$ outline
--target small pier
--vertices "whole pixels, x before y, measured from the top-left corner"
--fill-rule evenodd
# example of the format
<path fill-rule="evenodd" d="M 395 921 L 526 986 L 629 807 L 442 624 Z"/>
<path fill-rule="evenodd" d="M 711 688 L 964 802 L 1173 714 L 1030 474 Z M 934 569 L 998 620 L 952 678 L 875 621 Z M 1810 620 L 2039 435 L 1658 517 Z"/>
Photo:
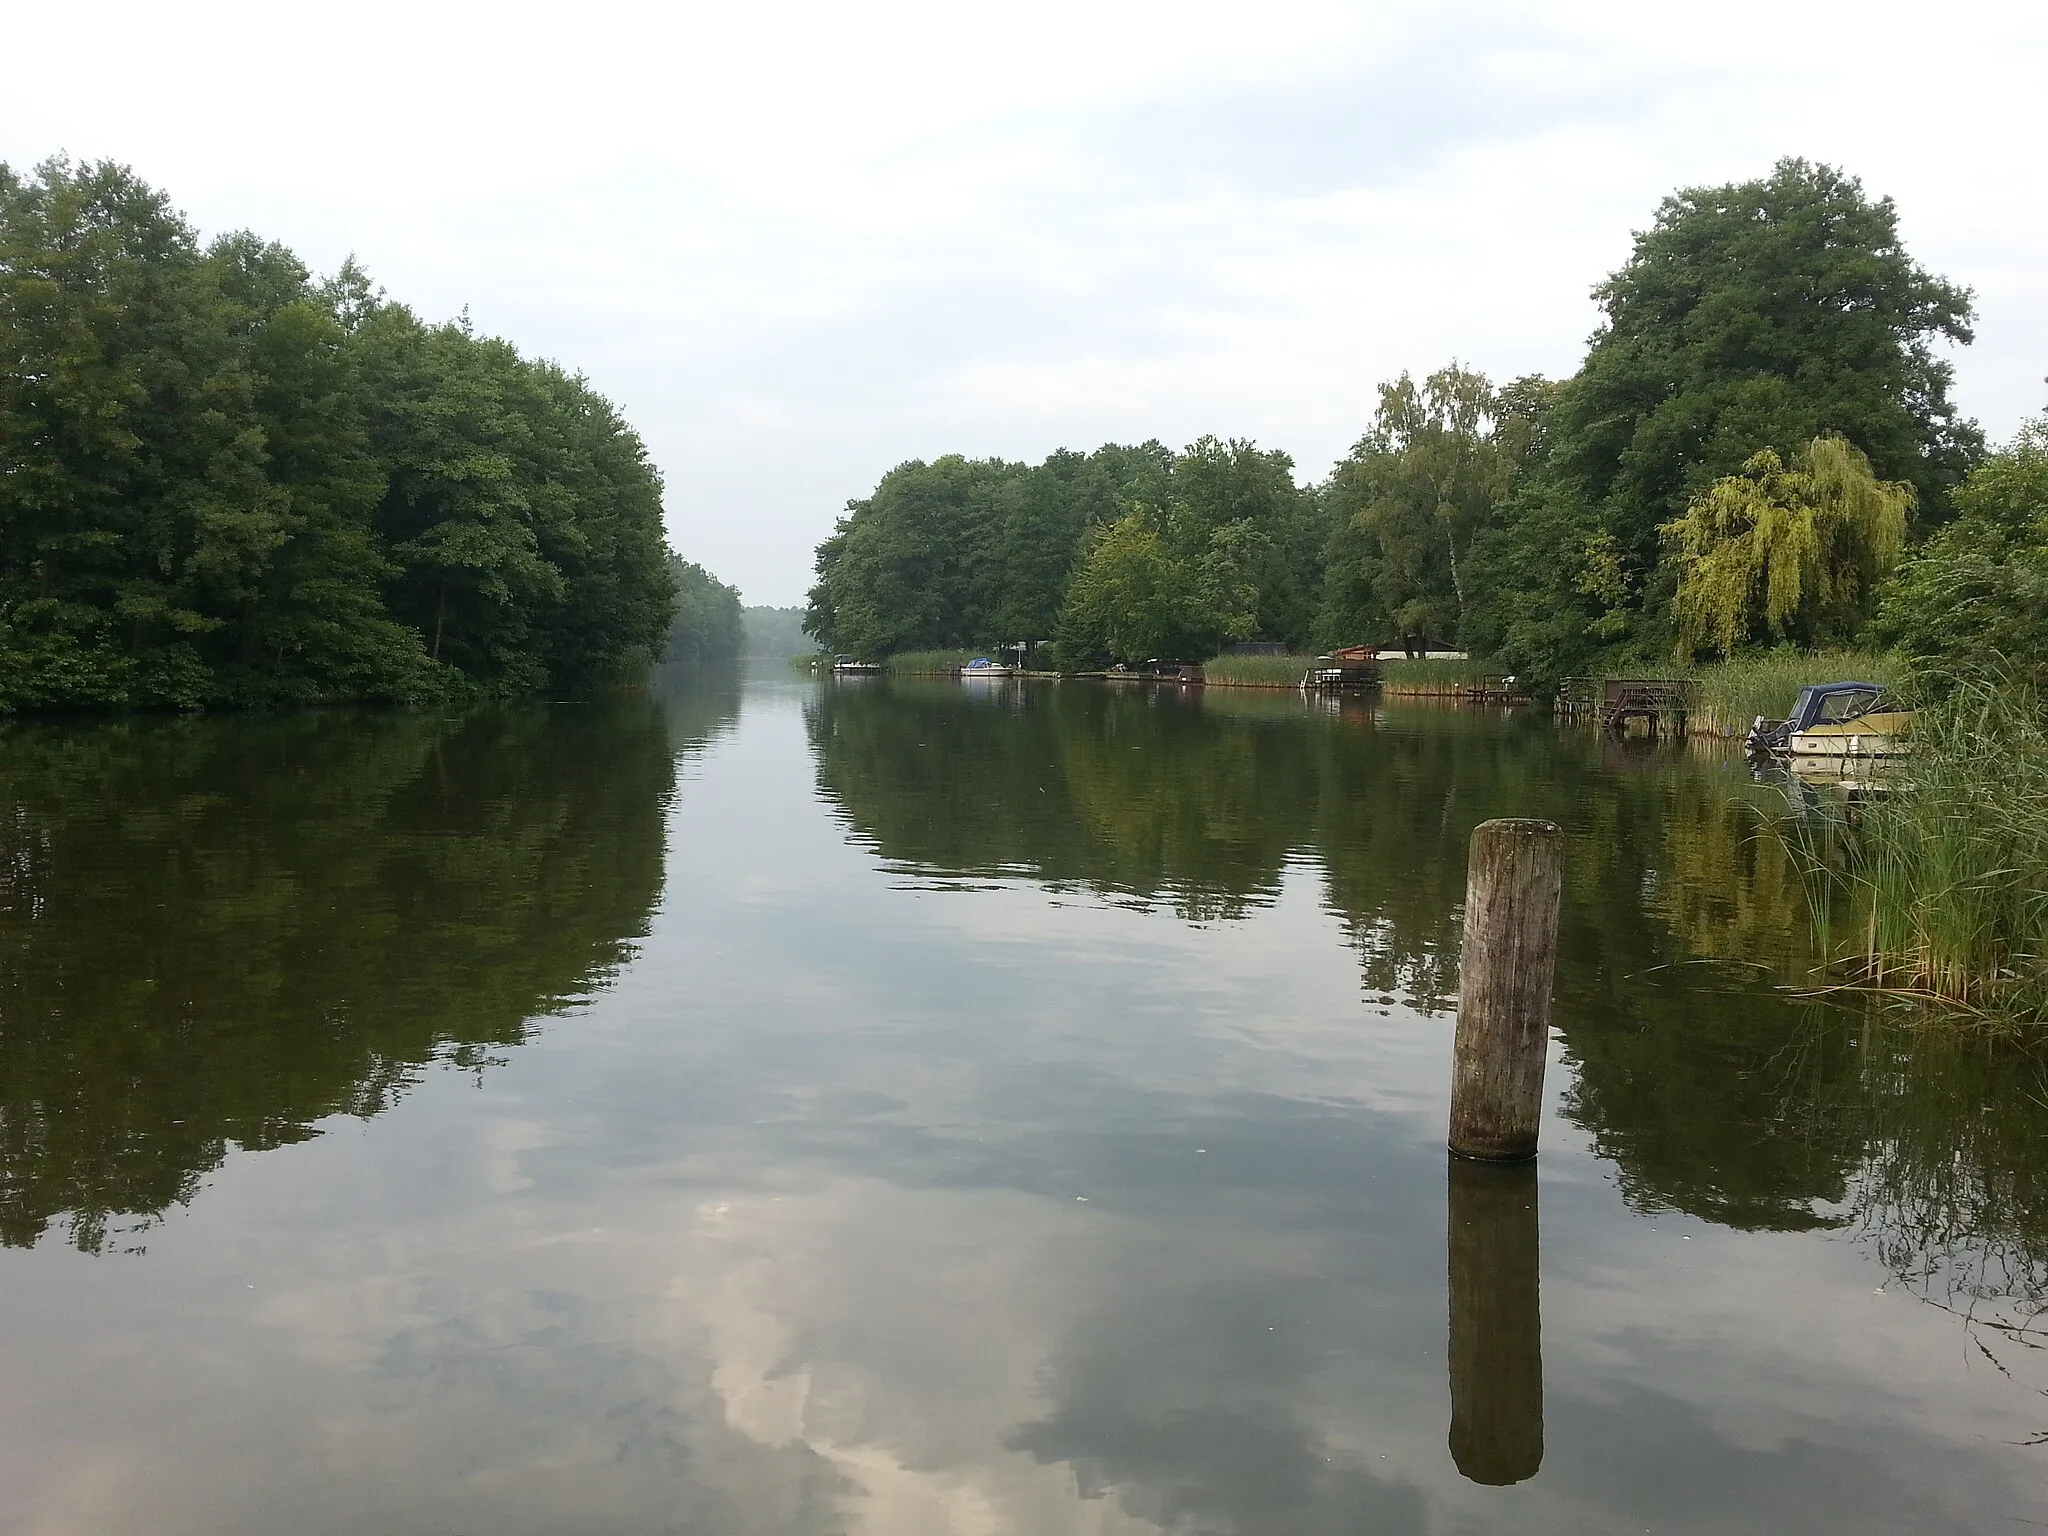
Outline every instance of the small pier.
<path fill-rule="evenodd" d="M 1510 704 L 1527 702 L 1528 694 L 1515 678 L 1510 676 L 1484 676 L 1465 683 L 1462 696 L 1469 702 L 1488 704 Z"/>
<path fill-rule="evenodd" d="M 1697 702 L 1697 683 L 1687 679 L 1657 678 L 1606 678 L 1573 677 L 1564 679 L 1558 691 L 1557 710 L 1563 719 L 1595 721 L 1604 731 L 1617 736 L 1628 734 L 1632 722 L 1641 721 L 1652 738 L 1667 734 L 1683 738 Z"/>

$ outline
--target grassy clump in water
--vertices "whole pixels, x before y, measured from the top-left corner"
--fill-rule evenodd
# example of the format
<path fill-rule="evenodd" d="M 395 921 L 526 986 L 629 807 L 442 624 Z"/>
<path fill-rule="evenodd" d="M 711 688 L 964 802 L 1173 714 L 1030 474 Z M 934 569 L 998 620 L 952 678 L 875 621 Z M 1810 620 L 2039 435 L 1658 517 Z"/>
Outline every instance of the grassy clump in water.
<path fill-rule="evenodd" d="M 1857 958 L 1872 984 L 1976 1010 L 2004 1023 L 2036 1023 L 2048 1018 L 2048 699 L 2030 682 L 1979 679 L 1962 682 L 1916 719 L 1914 754 L 1902 763 L 1887 794 L 1863 806 L 1849 878 L 1861 887 L 1859 907 L 1868 913 Z"/>
<path fill-rule="evenodd" d="M 1299 686 L 1315 658 L 1302 654 L 1261 655 L 1226 655 L 1218 655 L 1205 664 L 1204 672 L 1207 682 L 1222 686 Z"/>
<path fill-rule="evenodd" d="M 1467 684 L 1503 674 L 1498 666 L 1469 658 L 1394 658 L 1381 662 L 1382 685 L 1387 691 L 1397 693 L 1461 695 Z"/>

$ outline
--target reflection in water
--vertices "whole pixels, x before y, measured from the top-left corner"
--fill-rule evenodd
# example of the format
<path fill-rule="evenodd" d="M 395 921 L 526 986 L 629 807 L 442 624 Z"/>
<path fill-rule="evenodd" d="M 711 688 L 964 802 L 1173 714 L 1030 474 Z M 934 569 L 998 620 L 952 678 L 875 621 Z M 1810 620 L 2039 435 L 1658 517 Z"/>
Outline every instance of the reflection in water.
<path fill-rule="evenodd" d="M 2048 1223 L 2037 1137 L 2048 1133 L 2041 1056 L 2002 1045 L 1935 1067 L 1919 1035 L 1842 1008 L 1787 1000 L 1783 988 L 1812 984 L 1820 958 L 1803 868 L 1827 850 L 1786 819 L 1786 800 L 1713 745 L 1616 743 L 1530 717 L 1397 704 L 1306 707 L 1292 694 L 1025 687 L 968 699 L 957 686 L 881 682 L 864 690 L 821 690 L 807 715 L 820 789 L 886 861 L 921 880 L 970 885 L 1020 877 L 1137 906 L 1166 905 L 1193 922 L 1243 919 L 1272 902 L 1289 865 L 1311 862 L 1360 952 L 1365 992 L 1435 1014 L 1452 1005 L 1466 845 L 1473 825 L 1495 815 L 1557 819 L 1571 838 L 1553 1021 L 1569 1072 L 1564 1108 L 1614 1164 L 1623 1196 L 1641 1212 L 1675 1210 L 1750 1232 L 1850 1228 L 1872 1240 L 1901 1276 L 1924 1271 L 1929 1253 L 1969 1250 L 1935 1266 L 1962 1281 L 2031 1297 Z M 1957 1097 L 1982 1090 L 1981 1109 L 1965 1113 Z"/>
<path fill-rule="evenodd" d="M 1485 1164 L 1454 1156 L 1449 1159 L 1448 1208 L 1449 1363 L 1451 1402 L 1450 1449 L 1459 1473 L 1477 1484 L 1508 1485 L 1534 1477 L 1543 1460 L 1543 1384 L 1540 1307 L 1538 1190 L 1535 1163 Z"/>
<path fill-rule="evenodd" d="M 1 735 L 0 1121 L 9 1232 L 120 1248 L 122 1223 L 209 1186 L 126 1263 L 81 1256 L 54 1239 L 0 1255 L 0 1528 L 163 1536 L 219 1532 L 983 1536 L 1298 1536 L 1476 1530 L 1978 1530 L 2033 1516 L 2036 1340 L 2048 1227 L 2048 1095 L 2034 1058 L 1785 999 L 1770 983 L 1807 974 L 1795 864 L 1769 847 L 1768 794 L 1712 754 L 1660 752 L 1609 767 L 1596 740 L 1474 712 L 1019 687 L 977 700 L 950 686 L 817 690 L 775 678 L 738 699 L 730 685 L 451 721 L 367 714 L 14 730 Z M 1541 1339 L 1531 1170 L 1451 1168 L 1447 1361 L 1442 1117 L 1466 837 L 1497 814 L 1550 816 L 1572 836 L 1556 1014 L 1567 1120 L 1546 1130 Z M 2001 1376 L 1872 1259 L 1971 1318 Z M 339 1136 L 321 1118 L 391 1102 L 405 1106 Z M 531 1018 L 589 999 L 587 1022 L 535 1030 Z M 1764 970 L 1700 964 L 1738 945 Z M 496 1066 L 472 1084 L 429 1061 Z"/>
<path fill-rule="evenodd" d="M 233 1146 L 260 1150 L 305 1139 L 324 1116 L 379 1113 L 433 1060 L 479 1070 L 526 1037 L 531 1018 L 574 1009 L 630 955 L 660 889 L 663 806 L 673 784 L 673 751 L 660 705 L 634 698 L 555 709 L 490 709 L 454 721 L 420 713 L 353 711 L 273 717 L 11 726 L 0 739 L 0 1240 L 30 1245 L 62 1214 L 77 1247 L 96 1251 L 116 1240 L 117 1217 L 145 1218 L 188 1199 Z"/>

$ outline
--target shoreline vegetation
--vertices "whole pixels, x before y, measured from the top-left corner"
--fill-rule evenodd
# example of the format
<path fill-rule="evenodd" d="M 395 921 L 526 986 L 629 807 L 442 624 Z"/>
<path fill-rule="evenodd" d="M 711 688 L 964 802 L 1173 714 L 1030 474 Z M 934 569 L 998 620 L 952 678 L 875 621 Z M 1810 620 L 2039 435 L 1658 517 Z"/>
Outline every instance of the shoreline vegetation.
<path fill-rule="evenodd" d="M 1831 965 L 1829 985 L 1885 998 L 1929 1018 L 1968 1020 L 2002 1032 L 2038 1031 L 2048 1016 L 2048 704 L 2035 680 L 2006 674 L 1963 678 L 1918 711 L 1913 755 L 1890 775 L 1884 794 L 1847 804 L 1822 799 L 1771 824 L 1806 869 L 1810 908 Z"/>
<path fill-rule="evenodd" d="M 204 242 L 166 197 L 120 165 L 54 159 L 25 176 L 0 163 L 0 659 L 0 712 L 278 707 L 339 702 L 434 703 L 539 694 L 585 694 L 639 676 L 665 653 L 704 661 L 738 653 L 739 595 L 665 546 L 661 481 L 638 434 L 582 376 L 476 331 L 467 318 L 432 324 L 384 294 L 352 259 L 322 280 L 285 247 L 244 230 Z"/>
<path fill-rule="evenodd" d="M 1383 674 L 1386 693 L 1459 690 L 1470 673 L 1511 677 L 1540 705 L 1570 678 L 1688 677 L 1700 688 L 1689 731 L 1740 738 L 1756 717 L 1783 718 L 1801 685 L 1851 679 L 1881 683 L 1921 709 L 1926 728 L 1884 792 L 1859 802 L 1815 867 L 1815 921 L 1857 911 L 1861 949 L 1842 958 L 1862 981 L 1907 996 L 2039 1021 L 2048 1007 L 2048 925 L 2032 892 L 2048 890 L 2048 600 L 2048 416 L 1996 450 L 1954 404 L 1947 350 L 1975 339 L 1971 293 L 1920 266 L 1905 249 L 1894 204 L 1833 167 L 1787 158 L 1758 180 L 1677 190 L 1657 207 L 1624 263 L 1593 289 L 1602 319 L 1572 376 L 1495 381 L 1463 362 L 1387 381 L 1356 445 L 1319 482 L 1300 483 L 1289 455 L 1242 439 L 1208 435 L 1177 451 L 1157 441 L 1054 453 L 1036 465 L 950 455 L 893 468 L 820 545 L 804 628 L 825 649 L 874 659 L 955 652 L 992 635 L 1052 637 L 1052 663 L 1065 674 L 1169 656 L 1208 663 L 1211 688 L 1285 688 L 1311 655 L 1355 644 L 1469 655 L 1455 670 Z M 1284 647 L 1286 656 L 1228 655 L 1241 641 Z"/>
<path fill-rule="evenodd" d="M 1782 718 L 1806 683 L 1846 680 L 1869 681 L 1889 687 L 1904 686 L 1911 675 L 1909 661 L 1896 653 L 1865 650 L 1840 650 L 1806 653 L 1785 650 L 1750 654 L 1687 668 L 1653 665 L 1629 671 L 1631 677 L 1689 680 L 1699 685 L 1698 704 L 1688 720 L 1689 734 L 1741 740 L 1757 717 Z M 1392 657 L 1381 660 L 1379 692 L 1392 697 L 1465 698 L 1469 687 L 1506 676 L 1480 659 L 1439 657 L 1413 658 Z M 1204 663 L 1205 688 L 1297 691 L 1316 654 L 1296 653 L 1217 656 Z M 901 652 L 879 663 L 887 675 L 908 677 L 953 677 L 974 657 L 998 658 L 991 650 L 962 649 Z M 800 671 L 831 662 L 831 657 L 816 653 L 790 655 L 790 665 Z M 1051 679 L 1067 675 L 1055 670 L 1026 670 L 1025 676 Z"/>

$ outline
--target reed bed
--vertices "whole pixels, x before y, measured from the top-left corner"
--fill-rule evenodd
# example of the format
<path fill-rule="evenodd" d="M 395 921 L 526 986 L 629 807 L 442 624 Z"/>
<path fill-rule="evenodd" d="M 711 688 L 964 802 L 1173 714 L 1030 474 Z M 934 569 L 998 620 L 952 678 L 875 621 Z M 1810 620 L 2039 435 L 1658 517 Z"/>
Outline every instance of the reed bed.
<path fill-rule="evenodd" d="M 1437 658 L 1394 658 L 1380 663 L 1383 692 L 1394 695 L 1462 697 L 1467 686 L 1484 678 L 1499 676 L 1498 669 L 1467 659 Z M 1221 655 L 1205 663 L 1205 678 L 1211 686 L 1228 687 L 1296 688 L 1317 658 L 1307 652 L 1276 655 Z"/>
<path fill-rule="evenodd" d="M 1205 663 L 1204 674 L 1208 684 L 1226 687 L 1296 688 L 1315 659 L 1307 654 L 1282 654 L 1278 655 L 1220 655 Z"/>
<path fill-rule="evenodd" d="M 1467 686 L 1489 677 L 1500 677 L 1500 669 L 1484 662 L 1463 658 L 1395 658 L 1381 662 L 1382 690 L 1393 695 L 1462 697 Z"/>
<path fill-rule="evenodd" d="M 2048 701 L 2033 686 L 2013 680 L 1972 680 L 1956 684 L 1941 703 L 1919 712 L 1913 756 L 1902 764 L 1887 794 L 1860 807 L 1846 878 L 1854 887 L 1863 930 L 1849 950 L 1868 983 L 1893 993 L 1975 1011 L 1997 1024 L 2036 1025 L 2048 1018 Z"/>
<path fill-rule="evenodd" d="M 1689 671 L 1672 671 L 1667 675 L 1692 677 L 1699 685 L 1699 703 L 1688 727 L 1725 736 L 1742 737 L 1758 715 L 1779 720 L 1788 714 L 1801 688 L 1807 684 L 1851 680 L 1891 685 L 1901 680 L 1904 669 L 1901 658 L 1886 652 L 1830 651 L 1807 654 L 1789 651 L 1771 651 L 1745 655 Z"/>

